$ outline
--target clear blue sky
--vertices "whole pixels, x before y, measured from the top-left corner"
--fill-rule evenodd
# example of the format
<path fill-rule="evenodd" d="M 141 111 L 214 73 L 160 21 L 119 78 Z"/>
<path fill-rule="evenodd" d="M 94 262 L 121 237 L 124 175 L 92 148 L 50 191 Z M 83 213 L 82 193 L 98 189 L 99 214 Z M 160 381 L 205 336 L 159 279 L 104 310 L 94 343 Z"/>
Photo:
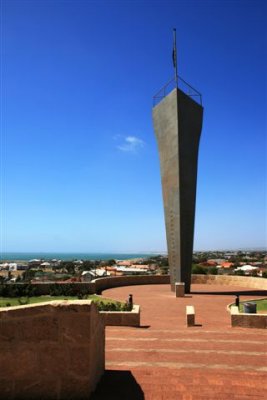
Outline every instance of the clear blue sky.
<path fill-rule="evenodd" d="M 143 1 L 19 0 L 2 0 L 2 62 L 1 189 L 2 193 L 1 214 L 1 251 L 77 251 L 130 252 L 166 250 L 166 245 L 158 152 L 152 124 L 152 97 L 172 76 L 172 27 L 177 28 L 179 74 L 203 93 L 204 121 L 200 147 L 194 250 L 209 249 L 261 247 L 266 246 L 266 32 L 267 21 L 265 0 L 224 1 L 184 0 Z"/>

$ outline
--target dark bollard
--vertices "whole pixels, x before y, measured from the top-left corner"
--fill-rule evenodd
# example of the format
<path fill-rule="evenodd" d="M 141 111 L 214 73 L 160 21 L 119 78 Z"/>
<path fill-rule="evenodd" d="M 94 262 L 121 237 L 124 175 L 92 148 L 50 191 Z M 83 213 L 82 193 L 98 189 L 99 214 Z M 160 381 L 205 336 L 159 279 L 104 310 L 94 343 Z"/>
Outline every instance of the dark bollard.
<path fill-rule="evenodd" d="M 248 302 L 249 303 L 244 303 L 244 313 L 255 314 L 257 313 L 257 305 L 256 303 L 252 303 Z"/>
<path fill-rule="evenodd" d="M 133 295 L 131 294 L 130 293 L 127 302 L 126 300 L 127 311 L 132 311 L 133 307 Z"/>
<path fill-rule="evenodd" d="M 235 306 L 239 307 L 240 301 L 239 295 L 236 295 L 235 304 Z"/>

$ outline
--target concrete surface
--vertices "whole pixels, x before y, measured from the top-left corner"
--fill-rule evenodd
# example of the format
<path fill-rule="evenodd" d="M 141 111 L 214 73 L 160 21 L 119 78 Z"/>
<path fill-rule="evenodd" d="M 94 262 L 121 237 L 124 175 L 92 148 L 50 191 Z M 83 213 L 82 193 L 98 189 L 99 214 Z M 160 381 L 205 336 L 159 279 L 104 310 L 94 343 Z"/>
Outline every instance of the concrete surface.
<path fill-rule="evenodd" d="M 153 109 L 153 120 L 155 133 L 157 138 L 160 160 L 160 166 L 166 231 L 171 280 L 171 287 L 174 292 L 175 289 L 175 282 L 185 282 L 185 292 L 190 293 L 190 286 L 194 228 L 197 173 L 197 166 L 199 142 L 202 126 L 203 108 L 191 98 L 178 89 L 175 89 L 157 105 Z"/>

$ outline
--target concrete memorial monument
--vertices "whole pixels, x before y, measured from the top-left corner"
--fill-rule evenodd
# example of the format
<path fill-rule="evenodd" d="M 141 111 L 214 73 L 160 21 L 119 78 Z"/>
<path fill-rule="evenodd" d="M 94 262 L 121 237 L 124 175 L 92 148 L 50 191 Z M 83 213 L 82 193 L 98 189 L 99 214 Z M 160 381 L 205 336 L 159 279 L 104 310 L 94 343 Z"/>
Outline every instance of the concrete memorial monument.
<path fill-rule="evenodd" d="M 199 141 L 202 127 L 203 111 L 201 95 L 177 75 L 176 40 L 174 30 L 174 42 L 173 57 L 175 72 L 175 78 L 166 85 L 154 98 L 155 104 L 153 108 L 153 121 L 155 133 L 157 139 L 159 152 L 166 232 L 171 281 L 171 289 L 175 290 L 175 283 L 184 283 L 185 293 L 190 292 L 192 258 L 194 230 L 198 155 Z M 190 90 L 188 94 L 180 89 L 180 83 Z M 175 86 L 173 90 L 166 95 L 171 84 Z"/>

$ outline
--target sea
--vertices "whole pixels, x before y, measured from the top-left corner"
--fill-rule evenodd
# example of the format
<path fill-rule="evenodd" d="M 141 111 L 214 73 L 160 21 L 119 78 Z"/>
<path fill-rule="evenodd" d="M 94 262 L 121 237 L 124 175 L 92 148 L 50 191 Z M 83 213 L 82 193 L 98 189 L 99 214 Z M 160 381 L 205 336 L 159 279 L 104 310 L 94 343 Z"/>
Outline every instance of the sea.
<path fill-rule="evenodd" d="M 54 259 L 61 260 L 107 260 L 111 259 L 120 260 L 132 259 L 141 258 L 148 258 L 157 255 L 164 254 L 164 252 L 142 253 L 83 253 L 75 252 L 71 253 L 61 252 L 0 252 L 0 261 L 14 261 L 18 260 L 23 261 L 28 261 L 33 259 L 50 260 Z"/>

